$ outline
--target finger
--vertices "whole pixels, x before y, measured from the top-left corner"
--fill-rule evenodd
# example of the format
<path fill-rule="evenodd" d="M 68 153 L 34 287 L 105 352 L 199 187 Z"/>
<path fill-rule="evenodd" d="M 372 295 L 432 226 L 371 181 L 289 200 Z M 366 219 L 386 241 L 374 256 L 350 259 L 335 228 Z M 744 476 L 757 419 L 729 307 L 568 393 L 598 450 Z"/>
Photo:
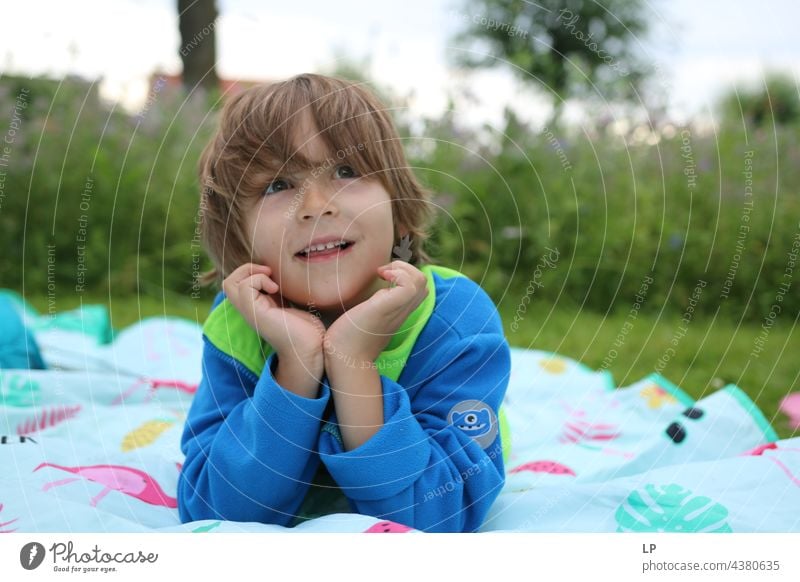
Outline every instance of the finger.
<path fill-rule="evenodd" d="M 277 283 L 264 273 L 258 273 L 245 278 L 242 282 L 240 286 L 250 288 L 259 293 L 262 291 L 269 293 L 274 293 L 278 291 L 278 287 Z"/>
<path fill-rule="evenodd" d="M 381 266 L 378 268 L 385 269 L 400 268 L 403 264 L 409 264 L 404 261 L 395 260 Z"/>
<path fill-rule="evenodd" d="M 246 264 L 241 266 L 227 279 L 223 283 L 223 289 L 228 296 L 238 296 L 241 292 L 241 286 L 247 279 L 256 275 L 261 275 L 266 276 L 270 282 L 272 280 L 266 275 L 271 273 L 271 269 L 267 266 Z M 271 284 L 263 288 L 269 292 L 275 292 L 277 285 L 273 280 Z"/>
<path fill-rule="evenodd" d="M 236 285 L 240 284 L 244 279 L 257 273 L 264 273 L 271 274 L 272 270 L 271 267 L 254 263 L 244 263 L 238 267 L 231 273 L 227 279 L 231 284 Z"/>
<path fill-rule="evenodd" d="M 418 289 L 422 287 L 427 287 L 427 278 L 425 274 L 415 266 L 405 261 L 399 260 L 391 262 L 391 268 L 408 275 L 409 280 L 406 286 L 413 286 Z"/>
<path fill-rule="evenodd" d="M 393 269 L 389 268 L 382 271 L 382 277 L 391 283 L 390 287 L 398 286 L 405 287 L 409 287 L 410 279 L 409 274 L 399 269 Z"/>
<path fill-rule="evenodd" d="M 227 295 L 237 294 L 239 286 L 243 280 L 250 276 L 248 265 L 241 265 L 230 274 L 223 282 L 223 289 Z"/>
<path fill-rule="evenodd" d="M 379 266 L 379 270 L 393 269 L 405 272 L 410 274 L 413 276 L 420 276 L 424 277 L 424 274 L 420 271 L 416 267 L 405 261 L 400 260 L 396 260 L 380 267 Z"/>
<path fill-rule="evenodd" d="M 236 298 L 234 303 L 243 315 L 256 322 L 258 312 L 275 305 L 274 299 L 271 302 L 271 296 L 266 295 L 263 291 L 275 284 L 266 275 L 260 274 L 246 278 L 241 284 L 235 287 Z"/>

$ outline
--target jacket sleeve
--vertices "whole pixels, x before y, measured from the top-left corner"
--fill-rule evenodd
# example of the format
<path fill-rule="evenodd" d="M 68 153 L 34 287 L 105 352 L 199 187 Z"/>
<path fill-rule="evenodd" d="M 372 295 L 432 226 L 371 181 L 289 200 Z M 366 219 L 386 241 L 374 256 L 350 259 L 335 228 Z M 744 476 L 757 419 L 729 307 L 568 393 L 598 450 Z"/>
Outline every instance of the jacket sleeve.
<path fill-rule="evenodd" d="M 356 449 L 344 451 L 341 441 L 329 431 L 321 433 L 319 445 L 320 458 L 343 491 L 360 513 L 394 521 L 420 530 L 432 532 L 472 532 L 478 529 L 505 482 L 498 414 L 509 380 L 511 362 L 509 345 L 501 333 L 484 333 L 462 338 L 449 344 L 432 360 L 435 364 L 427 368 L 412 400 L 404 387 L 384 375 L 380 376 L 384 403 L 384 425 L 368 440 Z"/>
<path fill-rule="evenodd" d="M 181 440 L 181 450 L 186 456 L 179 478 L 177 496 L 181 522 L 205 519 L 218 519 L 288 525 L 304 498 L 319 462 L 316 450 L 322 416 L 330 396 L 327 380 L 323 382 L 318 398 L 312 399 L 299 396 L 281 387 L 273 376 L 278 356 L 273 352 L 269 357 L 259 378 L 239 363 L 216 348 L 204 336 L 203 375 L 188 415 Z"/>

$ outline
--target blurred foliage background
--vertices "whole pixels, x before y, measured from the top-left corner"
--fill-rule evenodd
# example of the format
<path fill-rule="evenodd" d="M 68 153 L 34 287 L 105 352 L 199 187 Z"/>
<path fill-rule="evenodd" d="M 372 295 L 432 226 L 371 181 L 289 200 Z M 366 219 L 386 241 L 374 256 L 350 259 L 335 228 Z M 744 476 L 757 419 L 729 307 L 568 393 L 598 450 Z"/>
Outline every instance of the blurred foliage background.
<path fill-rule="evenodd" d="M 774 303 L 799 231 L 800 199 L 790 184 L 800 184 L 800 151 L 796 94 L 780 92 L 786 81 L 778 77 L 760 94 L 726 98 L 720 106 L 721 124 L 716 132 L 698 131 L 691 127 L 638 125 L 621 134 L 610 126 L 550 127 L 544 132 L 523 125 L 510 110 L 492 142 L 458 125 L 456 110 L 438 119 L 422 119 L 422 129 L 412 133 L 407 119 L 398 118 L 399 131 L 409 138 L 409 159 L 423 182 L 434 191 L 439 219 L 428 249 L 439 263 L 454 266 L 480 282 L 497 300 L 520 301 L 548 247 L 559 251 L 558 267 L 545 270 L 535 292 L 537 302 L 567 301 L 600 312 L 628 311 L 644 277 L 653 277 L 642 311 L 683 310 L 699 280 L 708 283 L 694 310 L 754 322 L 762 321 Z M 60 297 L 75 293 L 80 260 L 83 264 L 83 291 L 95 294 L 191 294 L 194 270 L 210 266 L 204 256 L 198 257 L 197 223 L 199 192 L 195 173 L 198 156 L 217 119 L 220 96 L 163 89 L 140 115 L 100 103 L 87 81 L 0 78 L 0 108 L 9 113 L 22 86 L 30 91 L 6 172 L 0 222 L 0 243 L 13 260 L 0 263 L 2 286 L 32 294 L 46 294 L 49 283 L 55 285 Z M 781 319 L 797 317 L 800 293 L 783 296 Z M 746 154 L 752 150 L 752 209 L 745 212 Z M 87 240 L 78 242 L 82 221 Z M 741 101 L 741 112 L 730 105 Z"/>

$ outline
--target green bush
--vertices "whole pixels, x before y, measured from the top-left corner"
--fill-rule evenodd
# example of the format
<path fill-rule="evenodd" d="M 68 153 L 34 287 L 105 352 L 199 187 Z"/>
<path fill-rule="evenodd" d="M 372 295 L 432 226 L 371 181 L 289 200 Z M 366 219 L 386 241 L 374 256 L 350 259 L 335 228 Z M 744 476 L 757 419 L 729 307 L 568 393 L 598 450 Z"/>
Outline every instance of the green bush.
<path fill-rule="evenodd" d="M 194 264 L 192 258 L 198 200 L 195 169 L 199 153 L 210 133 L 209 105 L 203 97 L 185 101 L 182 93 L 165 90 L 151 93 L 151 104 L 138 115 L 127 114 L 118 107 L 104 106 L 97 98 L 97 91 L 88 82 L 5 79 L 0 90 L 4 112 L 10 113 L 20 89 L 30 88 L 30 103 L 24 110 L 21 128 L 13 145 L 6 170 L 5 197 L 0 215 L 0 237 L 8 256 L 0 265 L 1 285 L 34 293 L 55 292 L 64 295 L 107 289 L 119 294 L 164 290 L 185 294 L 192 289 Z"/>
<path fill-rule="evenodd" d="M 407 142 L 410 162 L 444 208 L 430 243 L 430 251 L 438 262 L 458 268 L 481 283 L 496 300 L 519 305 L 533 277 L 538 280 L 531 302 L 563 302 L 601 312 L 630 310 L 646 277 L 653 280 L 640 306 L 642 310 L 684 312 L 701 280 L 706 283 L 692 309 L 732 320 L 763 321 L 780 298 L 781 319 L 797 315 L 800 302 L 789 261 L 800 234 L 800 201 L 792 185 L 800 184 L 800 151 L 796 126 L 749 127 L 738 120 L 722 124 L 717 132 L 682 134 L 682 127 L 661 133 L 657 144 L 632 131 L 620 136 L 599 127 L 534 131 L 507 111 L 505 123 L 486 140 L 458 126 L 456 112 L 425 121 Z M 150 105 L 139 117 L 100 103 L 94 87 L 86 83 L 6 78 L 0 79 L 0 102 L 4 116 L 11 120 L 16 97 L 24 87 L 29 95 L 5 168 L 0 213 L 0 240 L 7 255 L 0 264 L 0 285 L 35 295 L 74 294 L 79 283 L 90 294 L 190 296 L 197 263 L 195 233 L 198 199 L 195 166 L 218 113 L 210 99 L 189 100 L 167 90 L 151 95 Z M 752 206 L 745 223 L 745 151 L 752 151 Z M 559 250 L 556 266 L 541 268 L 546 248 Z M 740 241 L 737 237 L 743 224 L 750 229 Z M 793 292 L 779 293 L 788 281 Z M 412 133 L 401 123 L 401 134 Z M 203 256 L 201 270 L 210 265 Z"/>
<path fill-rule="evenodd" d="M 800 307 L 800 294 L 780 292 L 781 286 L 800 272 L 786 274 L 800 243 L 800 199 L 791 184 L 800 184 L 800 156 L 796 127 L 778 127 L 776 131 L 750 130 L 746 137 L 741 122 L 725 124 L 715 133 L 676 127 L 661 133 L 658 143 L 650 145 L 600 130 L 532 131 L 507 113 L 505 127 L 496 132 L 495 155 L 488 154 L 491 145 L 465 152 L 458 127 L 429 122 L 426 135 L 437 146 L 423 158 L 414 160 L 429 187 L 453 197 L 452 218 L 443 213 L 435 241 L 439 259 L 461 265 L 463 271 L 486 282 L 493 297 L 519 303 L 549 246 L 560 252 L 557 268 L 545 269 L 531 299 L 552 302 L 562 300 L 600 311 L 632 309 L 643 280 L 654 279 L 640 308 L 656 312 L 664 308 L 682 312 L 690 306 L 698 312 L 760 321 L 778 304 L 783 317 L 794 317 Z M 752 196 L 745 198 L 745 165 L 747 152 L 752 150 Z M 519 238 L 504 238 L 502 233 L 520 229 Z M 689 301 L 699 284 L 699 298 Z M 740 227 L 749 229 L 739 241 Z"/>

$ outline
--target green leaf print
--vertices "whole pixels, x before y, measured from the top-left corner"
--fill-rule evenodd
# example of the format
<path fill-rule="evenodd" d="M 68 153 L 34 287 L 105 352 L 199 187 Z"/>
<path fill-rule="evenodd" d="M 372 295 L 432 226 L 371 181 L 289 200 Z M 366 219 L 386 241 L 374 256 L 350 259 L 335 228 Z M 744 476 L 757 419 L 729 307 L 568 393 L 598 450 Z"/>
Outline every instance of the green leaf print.
<path fill-rule="evenodd" d="M 40 398 L 40 387 L 38 383 L 18 373 L 6 373 L 0 372 L 0 404 L 7 406 L 22 407 L 36 406 Z"/>
<path fill-rule="evenodd" d="M 732 529 L 726 522 L 729 512 L 724 506 L 705 496 L 693 496 L 690 491 L 677 484 L 671 484 L 660 486 L 649 484 L 630 493 L 625 501 L 616 511 L 615 518 L 618 524 L 617 532 L 689 532 L 712 533 L 731 533 Z"/>

